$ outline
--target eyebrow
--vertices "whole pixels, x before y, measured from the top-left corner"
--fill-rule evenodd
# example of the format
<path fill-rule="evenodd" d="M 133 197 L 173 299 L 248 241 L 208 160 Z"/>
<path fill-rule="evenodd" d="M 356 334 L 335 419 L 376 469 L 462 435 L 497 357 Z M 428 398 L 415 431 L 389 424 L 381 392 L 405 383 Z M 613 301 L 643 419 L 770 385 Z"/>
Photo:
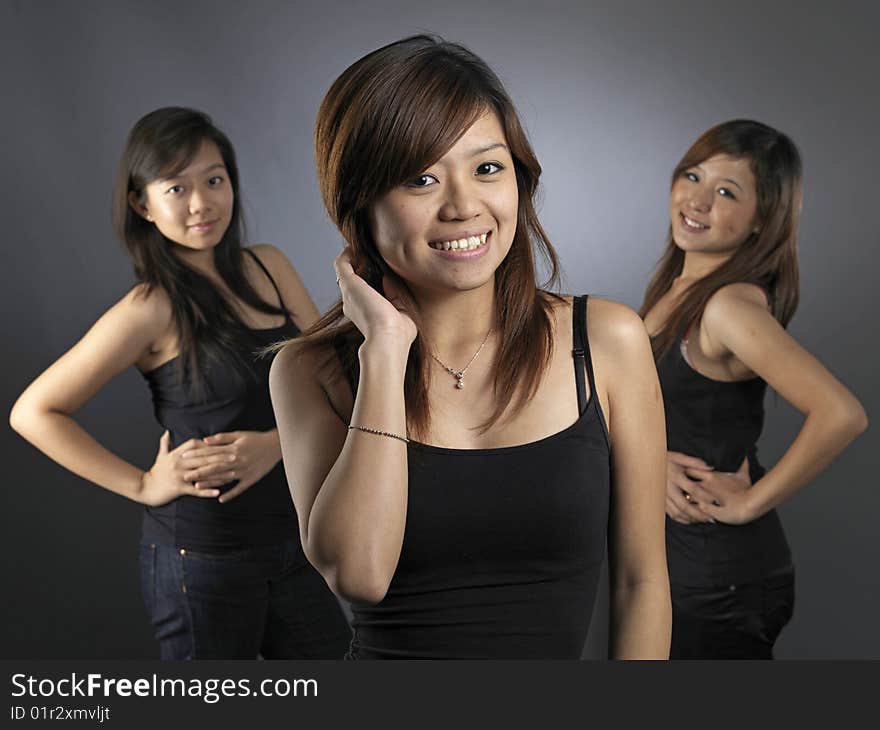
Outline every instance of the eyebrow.
<path fill-rule="evenodd" d="M 470 153 L 470 157 L 474 157 L 480 155 L 497 148 L 502 148 L 509 151 L 508 145 L 500 142 L 495 142 L 487 145 L 474 150 Z"/>
<path fill-rule="evenodd" d="M 195 174 L 206 174 L 216 169 L 220 168 L 225 170 L 225 164 L 221 163 L 216 163 L 206 168 Z M 171 180 L 177 179 L 183 176 L 184 170 L 181 171 L 166 177 L 160 179 L 163 183 Z"/>
<path fill-rule="evenodd" d="M 740 189 L 740 191 L 745 192 L 742 186 L 735 180 L 731 178 L 723 178 L 722 181 L 731 183 Z M 698 164 L 693 166 L 693 169 L 699 169 L 705 175 L 705 170 L 701 167 L 702 166 Z"/>
<path fill-rule="evenodd" d="M 737 187 L 742 191 L 744 192 L 744 190 L 740 184 L 735 180 L 730 178 L 726 178 L 721 181 L 731 182 L 729 183 L 731 183 Z"/>

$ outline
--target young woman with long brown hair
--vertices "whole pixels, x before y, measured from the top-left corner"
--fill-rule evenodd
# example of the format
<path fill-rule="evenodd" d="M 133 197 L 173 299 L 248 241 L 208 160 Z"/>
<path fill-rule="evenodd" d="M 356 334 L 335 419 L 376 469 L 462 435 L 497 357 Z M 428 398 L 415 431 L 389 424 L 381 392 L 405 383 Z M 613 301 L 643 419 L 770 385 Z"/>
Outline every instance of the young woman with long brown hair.
<path fill-rule="evenodd" d="M 551 294 L 536 285 L 536 253 L 548 261 L 554 281 L 557 259 L 532 207 L 541 170 L 506 92 L 486 63 L 461 46 L 418 35 L 383 47 L 352 64 L 333 84 L 320 107 L 316 127 L 316 159 L 323 200 L 347 245 L 334 264 L 342 299 L 303 338 L 280 351 L 269 377 L 285 461 L 306 554 L 336 593 L 352 601 L 355 633 L 349 656 L 356 658 L 577 658 L 582 653 L 607 537 L 611 562 L 612 656 L 665 658 L 668 652 L 670 608 L 663 545 L 663 421 L 660 395 L 645 327 L 633 311 L 612 302 Z"/>
<path fill-rule="evenodd" d="M 134 262 L 137 285 L 102 316 L 86 335 L 27 388 L 13 408 L 10 421 L 17 431 L 54 460 L 85 479 L 146 506 L 140 557 L 142 588 L 163 659 L 244 658 L 336 658 L 345 650 L 350 632 L 337 601 L 305 559 L 298 539 L 296 518 L 280 463 L 280 447 L 268 390 L 269 360 L 257 356 L 268 344 L 292 337 L 316 320 L 317 311 L 293 267 L 278 249 L 264 244 L 245 249 L 237 161 L 230 141 L 203 112 L 168 106 L 145 115 L 132 129 L 122 155 L 113 198 L 115 228 Z M 73 414 L 112 378 L 134 364 L 150 385 L 157 419 L 165 429 L 154 465 L 146 472 L 108 451 L 73 420 Z"/>
<path fill-rule="evenodd" d="M 670 201 L 671 224 L 667 248 L 648 287 L 641 311 L 652 339 L 664 400 L 667 428 L 667 552 L 673 600 L 672 658 L 772 658 L 774 642 L 793 613 L 795 568 L 775 507 L 808 483 L 866 428 L 865 412 L 851 393 L 785 331 L 799 302 L 797 236 L 801 205 L 802 170 L 799 153 L 788 136 L 755 121 L 734 120 L 709 129 L 693 144 L 673 171 Z M 767 384 L 807 417 L 797 437 L 776 465 L 766 471 L 758 461 L 756 443 L 763 427 L 763 401 Z"/>

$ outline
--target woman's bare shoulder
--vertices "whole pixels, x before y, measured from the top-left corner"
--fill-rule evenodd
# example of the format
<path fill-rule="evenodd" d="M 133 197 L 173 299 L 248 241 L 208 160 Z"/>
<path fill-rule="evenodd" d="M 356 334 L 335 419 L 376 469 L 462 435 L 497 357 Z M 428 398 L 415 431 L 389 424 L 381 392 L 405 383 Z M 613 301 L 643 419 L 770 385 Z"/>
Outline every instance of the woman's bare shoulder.
<path fill-rule="evenodd" d="M 173 310 L 170 298 L 164 290 L 158 287 L 151 287 L 144 283 L 140 283 L 132 287 L 109 311 L 124 324 L 141 329 L 147 329 L 159 336 L 165 332 L 173 323 Z"/>
<path fill-rule="evenodd" d="M 248 265 L 256 265 L 250 257 L 255 256 L 270 272 L 276 279 L 279 274 L 279 269 L 282 264 L 290 265 L 288 260 L 282 251 L 272 244 L 264 243 L 256 243 L 242 250 L 247 250 L 252 256 L 243 256 L 243 261 Z"/>
<path fill-rule="evenodd" d="M 353 398 L 342 370 L 342 366 L 332 346 L 315 344 L 293 339 L 280 347 L 274 358 L 270 372 L 270 386 L 273 390 L 294 388 L 323 393 L 337 411 L 346 408 L 350 411 L 353 406 Z"/>
<path fill-rule="evenodd" d="M 640 363 L 646 359 L 652 359 L 649 338 L 643 321 L 633 309 L 621 303 L 590 295 L 587 301 L 587 336 L 591 354 L 598 367 L 604 370 L 610 366 L 617 368 L 629 362 Z M 563 304 L 554 308 L 557 333 L 557 342 L 570 342 L 573 313 L 573 295 L 562 295 Z"/>
<path fill-rule="evenodd" d="M 296 379 L 317 377 L 319 368 L 319 349 L 295 338 L 279 346 L 272 363 L 272 371 L 277 378 Z"/>
<path fill-rule="evenodd" d="M 637 313 L 626 305 L 615 301 L 594 296 L 590 296 L 587 303 L 587 331 L 592 350 L 598 348 L 616 351 L 625 351 L 631 348 L 640 348 L 648 338 L 644 323 Z"/>
<path fill-rule="evenodd" d="M 766 309 L 769 305 L 767 292 L 760 286 L 754 283 L 744 282 L 737 282 L 720 287 L 708 300 L 705 309 L 723 309 L 733 307 L 735 308 L 744 304 L 758 305 Z"/>
<path fill-rule="evenodd" d="M 758 323 L 770 324 L 773 317 L 769 310 L 768 298 L 764 289 L 753 283 L 740 282 L 727 285 L 714 292 L 705 305 L 700 323 L 712 339 L 727 340 L 733 335 L 745 334 Z"/>

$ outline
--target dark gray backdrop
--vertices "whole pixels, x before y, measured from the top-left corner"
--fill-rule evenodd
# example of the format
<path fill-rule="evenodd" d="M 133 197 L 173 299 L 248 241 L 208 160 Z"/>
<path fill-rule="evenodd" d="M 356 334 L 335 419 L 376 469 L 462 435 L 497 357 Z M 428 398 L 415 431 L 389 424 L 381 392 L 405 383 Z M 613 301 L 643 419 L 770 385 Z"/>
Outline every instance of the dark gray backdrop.
<path fill-rule="evenodd" d="M 2 270 L 4 368 L 0 401 L 6 410 L 31 379 L 70 346 L 131 284 L 130 266 L 109 228 L 109 195 L 116 161 L 128 129 L 138 117 L 156 107 L 178 103 L 204 109 L 225 129 L 238 149 L 252 240 L 276 243 L 294 261 L 321 309 L 331 303 L 336 291 L 330 263 L 341 245 L 320 204 L 312 163 L 311 130 L 319 100 L 336 75 L 365 51 L 425 29 L 467 44 L 499 72 L 515 99 L 544 169 L 542 219 L 565 265 L 567 292 L 590 292 L 638 306 L 650 272 L 663 247 L 670 169 L 694 138 L 712 124 L 734 117 L 752 117 L 782 128 L 798 142 L 806 162 L 806 191 L 801 241 L 802 303 L 790 331 L 853 389 L 873 415 L 877 402 L 874 294 L 877 265 L 877 79 L 880 63 L 874 36 L 879 20 L 870 3 L 836 2 L 818 10 L 787 3 L 530 2 L 516 1 L 256 2 L 53 2 L 0 0 L 0 78 L 4 95 L 2 189 L 5 261 Z M 157 656 L 140 600 L 136 562 L 140 508 L 66 473 L 5 428 L 0 435 L 5 478 L 2 515 L 4 595 L 0 649 L 5 658 L 133 658 Z M 782 658 L 880 658 L 880 594 L 875 542 L 877 442 L 870 430 L 820 478 L 781 509 L 799 570 L 796 616 L 777 646 Z M 109 447 L 144 468 L 151 465 L 158 437 L 145 384 L 134 370 L 114 381 L 80 412 L 81 422 Z M 761 455 L 771 465 L 795 435 L 802 419 L 788 405 L 771 397 Z M 585 656 L 604 656 L 607 594 L 602 592 Z"/>

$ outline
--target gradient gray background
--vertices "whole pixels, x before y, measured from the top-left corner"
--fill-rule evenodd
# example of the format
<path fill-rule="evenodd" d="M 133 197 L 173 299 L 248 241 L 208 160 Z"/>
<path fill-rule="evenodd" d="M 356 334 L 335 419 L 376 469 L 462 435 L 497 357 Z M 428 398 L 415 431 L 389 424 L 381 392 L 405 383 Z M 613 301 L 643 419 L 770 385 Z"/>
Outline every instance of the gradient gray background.
<path fill-rule="evenodd" d="M 802 301 L 790 331 L 859 396 L 871 415 L 877 413 L 877 349 L 874 311 L 877 265 L 877 95 L 876 4 L 837 2 L 812 11 L 800 4 L 753 3 L 543 2 L 277 2 L 1 2 L 0 75 L 4 97 L 2 188 L 5 264 L 0 271 L 5 355 L 1 400 L 5 413 L 28 382 L 76 341 L 132 284 L 131 267 L 110 229 L 109 198 L 115 166 L 127 131 L 137 118 L 156 107 L 175 104 L 204 108 L 231 137 L 239 156 L 251 241 L 274 242 L 294 261 L 320 308 L 328 307 L 337 292 L 330 266 L 341 242 L 324 214 L 315 183 L 310 136 L 315 113 L 328 84 L 352 61 L 380 45 L 424 29 L 466 44 L 497 70 L 514 98 L 544 168 L 541 218 L 563 261 L 568 292 L 590 292 L 637 306 L 664 243 L 670 169 L 696 136 L 715 122 L 749 116 L 783 129 L 799 144 L 806 163 L 806 190 L 801 241 Z M 136 551 L 142 509 L 71 476 L 5 428 L 0 435 L 4 470 L 2 655 L 7 658 L 133 658 L 158 656 L 139 596 Z M 781 509 L 799 571 L 796 615 L 777 646 L 781 658 L 880 658 L 880 578 L 876 567 L 877 441 L 870 430 L 823 475 Z M 143 379 L 132 369 L 107 386 L 77 417 L 106 445 L 145 469 L 152 463 L 159 434 Z M 761 456 L 772 465 L 796 433 L 802 418 L 786 403 L 770 395 Z M 607 593 L 602 591 L 584 656 L 605 656 Z"/>

